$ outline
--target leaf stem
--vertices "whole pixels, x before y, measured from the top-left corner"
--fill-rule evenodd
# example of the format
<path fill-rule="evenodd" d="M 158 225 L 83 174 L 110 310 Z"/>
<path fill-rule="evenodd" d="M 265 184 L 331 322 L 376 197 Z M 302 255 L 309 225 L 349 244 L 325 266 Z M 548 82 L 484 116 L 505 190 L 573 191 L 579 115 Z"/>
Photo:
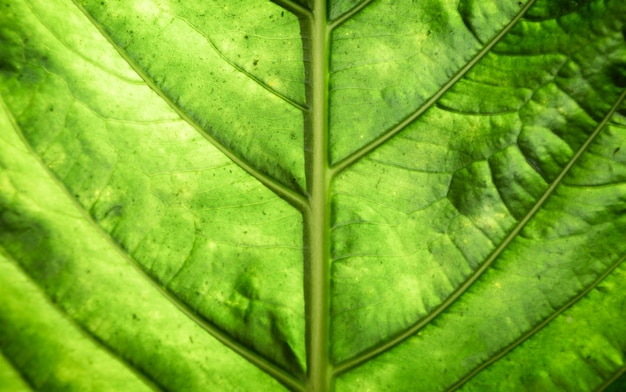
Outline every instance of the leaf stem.
<path fill-rule="evenodd" d="M 305 214 L 305 241 L 307 245 L 305 259 L 305 287 L 307 327 L 306 335 L 307 341 L 307 392 L 326 392 L 332 390 L 332 377 L 329 359 L 329 315 L 330 301 L 329 224 L 330 220 L 329 195 L 330 184 L 328 150 L 328 90 L 329 34 L 327 19 L 326 0 L 314 0 L 312 16 L 303 22 L 303 38 L 307 62 L 308 84 L 307 98 L 311 112 L 306 114 L 307 142 L 307 188 L 309 196 L 309 209 Z"/>

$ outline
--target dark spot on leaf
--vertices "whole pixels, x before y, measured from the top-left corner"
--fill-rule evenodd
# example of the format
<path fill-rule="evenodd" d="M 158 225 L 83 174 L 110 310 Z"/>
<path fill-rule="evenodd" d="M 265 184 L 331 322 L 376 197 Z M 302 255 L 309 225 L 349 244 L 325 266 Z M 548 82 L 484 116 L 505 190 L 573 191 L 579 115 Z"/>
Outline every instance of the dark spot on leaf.
<path fill-rule="evenodd" d="M 132 314 L 133 320 L 139 321 L 141 319 L 134 313 Z"/>
<path fill-rule="evenodd" d="M 284 17 L 284 11 L 281 11 L 281 17 Z"/>
<path fill-rule="evenodd" d="M 192 337 L 190 336 L 189 335 L 189 340 L 192 344 L 194 342 Z"/>
<path fill-rule="evenodd" d="M 526 162 L 541 175 L 543 176 L 543 172 L 538 162 L 532 158 L 526 157 Z"/>
<path fill-rule="evenodd" d="M 252 62 L 254 63 L 252 64 L 256 66 L 258 63 L 259 61 L 260 60 L 256 59 Z"/>
<path fill-rule="evenodd" d="M 117 204 L 119 205 L 115 205 L 107 210 L 104 214 L 102 218 L 103 219 L 104 219 L 111 217 L 118 217 L 122 215 L 122 211 L 123 209 L 122 205 Z"/>
<path fill-rule="evenodd" d="M 613 65 L 609 70 L 609 75 L 611 79 L 615 86 L 622 88 L 626 87 L 626 63 L 619 63 Z"/>
<path fill-rule="evenodd" d="M 244 38 L 247 39 L 250 37 L 247 35 L 245 35 Z"/>
<path fill-rule="evenodd" d="M 616 154 L 620 151 L 621 147 L 617 147 L 617 149 L 616 147 L 613 154 Z"/>

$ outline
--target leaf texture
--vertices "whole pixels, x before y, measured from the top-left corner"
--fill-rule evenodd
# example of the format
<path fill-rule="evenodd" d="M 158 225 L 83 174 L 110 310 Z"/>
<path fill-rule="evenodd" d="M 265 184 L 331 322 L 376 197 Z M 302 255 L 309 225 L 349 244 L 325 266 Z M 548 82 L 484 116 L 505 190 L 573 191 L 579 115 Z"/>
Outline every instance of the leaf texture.
<path fill-rule="evenodd" d="M 412 0 L 209 1 L 133 0 L 0 0 L 0 375 L 0 390 L 335 391 L 569 391 L 620 390 L 626 369 L 626 3 L 619 0 L 554 1 Z"/>

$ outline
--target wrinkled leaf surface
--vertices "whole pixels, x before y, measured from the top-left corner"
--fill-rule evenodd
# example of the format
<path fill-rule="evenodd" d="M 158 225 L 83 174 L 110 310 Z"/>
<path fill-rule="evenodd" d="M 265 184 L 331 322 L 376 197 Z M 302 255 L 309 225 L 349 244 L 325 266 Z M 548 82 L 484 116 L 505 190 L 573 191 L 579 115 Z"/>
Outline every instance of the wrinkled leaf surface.
<path fill-rule="evenodd" d="M 0 0 L 0 390 L 330 391 L 473 391 L 622 390 L 626 375 L 626 3 L 621 0 L 541 0 L 511 1 L 463 0 L 247 0 L 243 1 L 103 0 Z"/>

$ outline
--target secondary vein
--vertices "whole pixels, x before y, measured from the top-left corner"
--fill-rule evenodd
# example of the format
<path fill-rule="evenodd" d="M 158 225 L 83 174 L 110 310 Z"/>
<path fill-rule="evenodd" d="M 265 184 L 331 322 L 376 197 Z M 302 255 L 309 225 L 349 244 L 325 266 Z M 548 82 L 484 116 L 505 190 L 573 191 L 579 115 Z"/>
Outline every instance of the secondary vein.
<path fill-rule="evenodd" d="M 112 38 L 96 20 L 84 8 L 77 0 L 73 0 L 75 5 L 91 22 L 139 76 L 145 81 L 146 85 L 156 93 L 176 113 L 202 136 L 214 146 L 240 167 L 255 178 L 273 192 L 296 208 L 302 211 L 306 208 L 308 201 L 304 196 L 279 182 L 257 169 L 237 155 L 212 135 L 174 103 L 156 84 L 128 55 Z"/>
<path fill-rule="evenodd" d="M 479 373 L 502 358 L 511 351 L 516 348 L 536 334 L 557 317 L 572 306 L 578 302 L 601 283 L 605 279 L 626 260 L 626 256 L 623 256 L 594 281 L 581 292 L 534 327 L 521 336 L 488 360 L 484 362 L 472 370 L 465 376 L 459 380 L 447 389 L 448 392 L 454 391 L 462 386 Z"/>
<path fill-rule="evenodd" d="M 609 387 L 616 381 L 624 374 L 626 374 L 626 365 L 623 365 L 618 371 L 613 374 L 613 376 L 608 379 L 598 387 L 595 391 L 596 392 L 601 392 L 605 390 Z"/>
<path fill-rule="evenodd" d="M 115 358 L 121 363 L 138 378 L 144 382 L 146 386 L 155 391 L 165 390 L 159 383 L 141 369 L 132 364 L 99 338 L 96 335 L 72 318 L 56 304 L 50 301 L 48 305 L 55 309 L 64 316 L 67 321 L 76 328 L 81 334 Z M 1 96 L 0 98 L 0 110 L 4 112 L 9 120 L 9 122 L 22 143 L 24 147 L 37 163 L 44 171 L 61 192 L 67 196 L 80 214 L 84 216 L 84 208 L 77 203 L 75 198 L 71 196 L 67 189 L 49 169 L 35 152 L 23 133 Z M 20 263 L 16 261 L 12 254 L 2 246 L 0 252 L 13 261 L 20 270 L 31 279 L 31 275 L 25 270 Z M 48 294 L 37 284 L 43 295 L 48 298 Z M 92 226 L 96 224 L 90 219 L 88 219 Z"/>
<path fill-rule="evenodd" d="M 199 35 L 203 37 L 221 59 L 237 71 L 255 82 L 265 90 L 294 107 L 302 111 L 307 111 L 308 109 L 306 106 L 272 88 L 266 83 L 234 62 L 229 58 L 220 50 L 218 48 L 210 37 L 201 31 L 185 18 L 181 16 L 174 16 L 183 22 L 192 29 Z"/>
<path fill-rule="evenodd" d="M 463 77 L 468 73 L 470 69 L 489 53 L 490 51 L 513 27 L 525 14 L 535 2 L 537 0 L 530 0 L 508 24 L 480 51 L 444 85 L 412 114 L 384 133 L 346 157 L 332 165 L 332 174 L 335 175 L 356 162 L 386 142 L 404 129 L 430 108 L 448 91 Z"/>
<path fill-rule="evenodd" d="M 528 212 L 475 272 L 430 314 L 409 328 L 381 346 L 375 347 L 337 365 L 334 370 L 336 375 L 346 372 L 373 357 L 392 348 L 415 334 L 446 310 L 473 285 L 504 251 L 554 192 L 571 169 L 610 120 L 613 115 L 624 101 L 626 97 L 626 90 L 624 90 L 614 104 L 587 139 L 556 178 Z"/>
<path fill-rule="evenodd" d="M 311 10 L 292 0 L 270 0 L 276 4 L 297 16 L 301 17 L 310 18 L 312 14 Z"/>
<path fill-rule="evenodd" d="M 331 31 L 335 29 L 339 26 L 346 21 L 351 18 L 365 8 L 371 3 L 376 0 L 363 0 L 361 3 L 354 7 L 349 10 L 334 20 L 329 24 L 329 28 Z"/>
<path fill-rule="evenodd" d="M 82 205 L 73 197 L 65 186 L 34 151 L 13 119 L 9 115 L 16 132 L 33 157 L 57 186 L 65 195 L 83 218 L 95 231 L 101 237 L 108 243 L 110 247 L 132 267 L 143 278 L 153 287 L 169 302 L 177 308 L 190 319 L 220 342 L 234 351 L 253 364 L 272 376 L 285 385 L 297 391 L 303 391 L 301 382 L 260 355 L 244 346 L 216 327 L 199 315 L 173 293 L 150 276 L 137 261 L 128 255 L 112 237 L 100 227 Z M 4 103 L 0 97 L 0 108 L 9 113 Z"/>

